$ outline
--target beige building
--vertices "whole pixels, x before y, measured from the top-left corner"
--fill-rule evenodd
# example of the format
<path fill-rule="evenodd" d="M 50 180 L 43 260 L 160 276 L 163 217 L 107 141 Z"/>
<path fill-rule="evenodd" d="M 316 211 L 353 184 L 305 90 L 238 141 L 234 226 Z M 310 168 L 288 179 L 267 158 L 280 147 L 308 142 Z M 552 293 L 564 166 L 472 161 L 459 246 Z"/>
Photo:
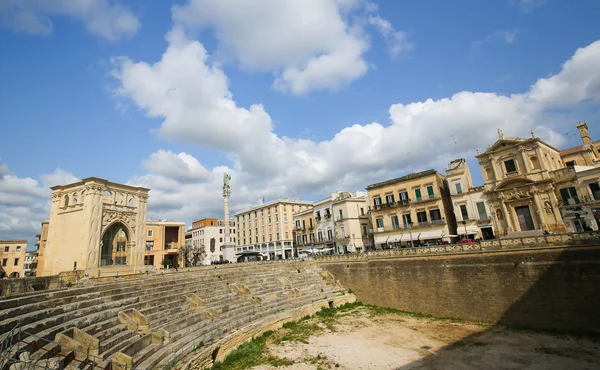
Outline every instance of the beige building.
<path fill-rule="evenodd" d="M 450 190 L 451 200 L 457 226 L 457 234 L 459 239 L 484 240 L 495 238 L 494 223 L 491 216 L 491 211 L 484 196 L 484 186 L 474 187 L 468 164 L 465 159 L 460 158 L 451 162 L 446 172 L 446 179 Z"/>
<path fill-rule="evenodd" d="M 301 256 L 309 253 L 318 253 L 327 251 L 326 244 L 331 242 L 331 248 L 327 249 L 332 251 L 334 242 L 333 235 L 333 228 L 330 229 L 331 235 L 330 239 L 324 240 L 321 233 L 321 239 L 317 239 L 315 236 L 315 228 L 316 222 L 312 206 L 298 212 L 294 213 L 294 231 L 295 249 L 294 256 Z"/>
<path fill-rule="evenodd" d="M 37 240 L 35 244 L 37 252 L 36 263 L 36 276 L 45 276 L 41 275 L 41 271 L 40 267 L 41 265 L 43 269 L 43 262 L 44 254 L 46 249 L 48 234 L 49 220 L 44 220 L 41 224 L 41 231 L 36 236 Z"/>
<path fill-rule="evenodd" d="M 371 221 L 373 225 L 374 243 L 376 249 L 406 246 L 417 246 L 425 244 L 449 242 L 456 233 L 456 226 L 445 178 L 435 170 L 427 170 L 367 186 Z"/>
<path fill-rule="evenodd" d="M 577 165 L 559 170 L 554 172 L 555 183 L 555 187 L 558 192 L 558 207 L 566 227 L 569 232 L 580 232 L 585 231 L 598 230 L 600 215 L 600 188 L 599 184 L 600 174 L 600 167 L 579 166 Z"/>
<path fill-rule="evenodd" d="M 235 213 L 236 229 L 237 233 L 236 258 L 252 255 L 258 255 L 263 258 L 274 259 L 287 259 L 293 257 L 294 246 L 293 231 L 294 226 L 293 219 L 294 213 L 311 207 L 311 202 L 287 198 L 275 200 L 240 212 Z"/>
<path fill-rule="evenodd" d="M 52 187 L 52 203 L 45 246 L 40 243 L 41 251 L 38 266 L 38 276 L 48 276 L 71 270 L 84 270 L 88 275 L 95 276 L 134 273 L 145 270 L 144 259 L 146 240 L 146 206 L 149 189 L 114 183 L 103 179 L 91 177 L 72 184 Z"/>
<path fill-rule="evenodd" d="M 191 234 L 192 232 L 191 245 L 194 248 L 199 248 L 203 250 L 205 255 L 203 264 L 207 265 L 215 261 L 221 261 L 226 260 L 231 261 L 235 261 L 235 256 L 227 256 L 227 251 L 224 251 L 222 247 L 227 241 L 225 235 L 225 222 L 216 218 L 206 218 L 192 222 Z M 230 226 L 229 243 L 236 243 L 237 241 L 235 226 L 235 221 L 230 221 Z"/>
<path fill-rule="evenodd" d="M 0 240 L 0 257 L 1 265 L 7 278 L 15 278 L 24 277 L 24 272 L 23 274 L 26 252 L 27 240 Z"/>
<path fill-rule="evenodd" d="M 576 126 L 579 131 L 582 141 L 582 145 L 570 148 L 560 151 L 560 155 L 563 161 L 565 166 L 569 167 L 576 166 L 595 166 L 600 165 L 600 141 L 593 142 L 590 137 L 587 125 L 585 122 L 579 122 Z"/>
<path fill-rule="evenodd" d="M 532 137 L 528 139 L 504 137 L 503 133 L 499 129 L 499 139 L 483 153 L 477 154 L 485 184 L 484 194 L 493 212 L 499 236 L 535 230 L 561 233 L 567 231 L 558 206 L 558 193 L 564 182 L 573 180 L 563 176 L 564 163 L 558 150 L 539 139 L 532 132 Z"/>
<path fill-rule="evenodd" d="M 335 249 L 337 253 L 348 253 L 363 252 L 374 247 L 371 233 L 372 225 L 368 213 L 368 193 L 364 192 L 358 192 L 354 193 L 346 192 L 342 192 L 332 201 L 332 209 L 335 225 Z"/>
<path fill-rule="evenodd" d="M 185 245 L 185 222 L 161 221 L 146 221 L 146 236 L 144 258 L 144 265 L 153 266 L 158 269 L 167 267 L 172 268 L 176 266 L 183 266 L 183 262 L 179 254 L 179 249 Z"/>
<path fill-rule="evenodd" d="M 25 255 L 23 270 L 23 275 L 21 276 L 36 276 L 37 268 L 37 252 L 35 251 L 28 251 Z"/>

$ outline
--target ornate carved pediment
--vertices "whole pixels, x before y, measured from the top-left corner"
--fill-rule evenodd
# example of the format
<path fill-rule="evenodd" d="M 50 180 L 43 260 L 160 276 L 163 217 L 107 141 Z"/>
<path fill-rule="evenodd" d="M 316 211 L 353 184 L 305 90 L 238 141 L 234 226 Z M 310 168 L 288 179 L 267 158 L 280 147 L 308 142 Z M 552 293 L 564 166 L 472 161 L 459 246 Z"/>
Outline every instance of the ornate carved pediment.
<path fill-rule="evenodd" d="M 115 222 L 120 222 L 127 226 L 131 231 L 133 233 L 135 233 L 136 223 L 136 214 L 133 212 L 117 212 L 110 210 L 104 210 L 102 217 L 102 229 L 105 230 L 107 226 Z"/>
<path fill-rule="evenodd" d="M 519 200 L 529 198 L 531 197 L 531 192 L 529 191 L 522 191 L 515 189 L 507 195 L 506 199 L 509 201 Z"/>

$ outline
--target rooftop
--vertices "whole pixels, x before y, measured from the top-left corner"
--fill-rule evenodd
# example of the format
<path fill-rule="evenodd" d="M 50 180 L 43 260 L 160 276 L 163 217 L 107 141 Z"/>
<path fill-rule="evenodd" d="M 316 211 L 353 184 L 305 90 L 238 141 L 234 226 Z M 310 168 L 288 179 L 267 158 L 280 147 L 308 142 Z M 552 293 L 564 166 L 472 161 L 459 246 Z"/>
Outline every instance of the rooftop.
<path fill-rule="evenodd" d="M 312 202 L 301 200 L 297 198 L 278 198 L 280 199 L 273 200 L 260 205 L 251 207 L 237 212 L 233 215 L 237 215 L 252 211 L 257 210 L 277 204 L 282 203 L 292 204 L 307 205 L 311 206 Z"/>
<path fill-rule="evenodd" d="M 0 240 L 0 244 L 27 244 L 27 240 Z"/>
<path fill-rule="evenodd" d="M 74 183 L 62 185 L 56 185 L 49 188 L 54 191 L 59 190 L 63 190 L 83 185 L 87 183 L 99 183 L 104 185 L 108 187 L 113 187 L 125 189 L 130 190 L 141 190 L 146 192 L 151 189 L 146 188 L 117 183 L 111 182 L 105 179 L 94 177 L 89 177 L 83 179 L 80 181 Z"/>
<path fill-rule="evenodd" d="M 410 174 L 397 178 L 369 185 L 365 188 L 368 190 L 377 188 L 393 184 L 398 183 L 414 180 L 420 178 L 435 175 L 439 173 L 435 170 L 432 169 L 424 171 Z"/>

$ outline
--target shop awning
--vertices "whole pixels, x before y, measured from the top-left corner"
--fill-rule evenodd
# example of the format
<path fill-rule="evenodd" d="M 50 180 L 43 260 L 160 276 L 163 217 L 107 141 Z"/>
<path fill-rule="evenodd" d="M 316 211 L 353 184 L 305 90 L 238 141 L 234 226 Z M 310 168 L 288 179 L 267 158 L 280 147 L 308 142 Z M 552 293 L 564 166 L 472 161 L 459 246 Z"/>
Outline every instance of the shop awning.
<path fill-rule="evenodd" d="M 441 239 L 442 237 L 443 229 L 436 229 L 434 230 L 428 230 L 418 233 L 412 232 L 413 240 L 422 240 Z M 410 240 L 410 236 L 409 238 L 406 240 Z"/>
<path fill-rule="evenodd" d="M 391 243 L 398 242 L 407 238 L 407 236 L 402 237 L 404 235 L 400 233 L 396 234 L 391 234 L 376 236 L 375 237 L 374 241 L 376 245 L 388 243 Z"/>
<path fill-rule="evenodd" d="M 472 226 L 467 226 L 467 233 L 470 235 L 479 235 L 480 233 L 480 229 L 476 226 L 474 226 L 470 225 Z M 464 236 L 465 232 L 465 227 L 460 225 L 457 228 L 457 234 Z"/>

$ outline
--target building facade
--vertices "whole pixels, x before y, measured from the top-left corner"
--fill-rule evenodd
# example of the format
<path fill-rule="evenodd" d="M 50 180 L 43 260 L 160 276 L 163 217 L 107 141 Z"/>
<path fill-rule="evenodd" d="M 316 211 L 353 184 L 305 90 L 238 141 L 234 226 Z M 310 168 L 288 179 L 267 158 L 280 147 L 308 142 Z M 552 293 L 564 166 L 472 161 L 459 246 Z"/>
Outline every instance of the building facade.
<path fill-rule="evenodd" d="M 206 265 L 211 264 L 211 262 L 228 260 L 234 262 L 235 256 L 227 256 L 227 251 L 223 251 L 223 246 L 226 242 L 235 243 L 237 239 L 235 231 L 235 221 L 230 221 L 230 226 L 229 241 L 226 240 L 225 231 L 226 226 L 224 220 L 220 220 L 216 218 L 206 218 L 192 222 L 192 235 L 191 244 L 193 248 L 199 248 L 203 251 L 204 257 L 202 264 Z"/>
<path fill-rule="evenodd" d="M 55 275 L 63 271 L 84 270 L 89 276 L 97 276 L 134 273 L 145 270 L 144 259 L 146 236 L 146 207 L 149 189 L 114 183 L 103 179 L 91 177 L 72 184 L 52 187 L 52 201 L 46 242 L 42 249 L 41 257 L 38 261 L 37 276 Z"/>
<path fill-rule="evenodd" d="M 262 258 L 273 259 L 285 259 L 292 258 L 294 253 L 294 243 L 293 234 L 294 228 L 293 217 L 294 213 L 312 206 L 310 202 L 294 199 L 287 198 L 276 200 L 235 213 L 237 239 L 236 250 L 236 258 L 248 254 L 259 254 Z"/>
<path fill-rule="evenodd" d="M 4 275 L 9 278 L 18 278 L 24 276 L 24 267 L 26 252 L 27 240 L 0 240 L 0 259 L 3 272 L 4 270 Z"/>
<path fill-rule="evenodd" d="M 518 138 L 505 138 L 501 130 L 499 130 L 499 139 L 483 153 L 477 155 L 484 180 L 484 194 L 493 212 L 499 235 L 503 236 L 521 232 L 527 232 L 536 230 L 561 233 L 567 231 L 558 207 L 558 200 L 555 190 L 556 181 L 562 182 L 561 175 L 564 164 L 559 151 L 537 138 L 532 132 L 532 137 L 528 139 Z"/>
<path fill-rule="evenodd" d="M 183 266 L 183 261 L 180 255 L 179 251 L 185 244 L 185 222 L 161 221 L 146 221 L 146 234 L 144 258 L 144 265 L 148 266 L 152 266 L 158 269 L 163 268 L 173 268 L 176 266 Z"/>
<path fill-rule="evenodd" d="M 374 247 L 371 232 L 372 226 L 368 212 L 368 193 L 364 192 L 358 192 L 354 193 L 346 192 L 340 192 L 336 198 L 332 201 L 332 207 L 335 229 L 335 249 L 337 253 L 361 253 Z"/>
<path fill-rule="evenodd" d="M 600 141 L 592 141 L 588 129 L 586 122 L 579 122 L 576 126 L 580 134 L 582 145 L 570 148 L 560 151 L 560 155 L 566 167 L 579 166 L 596 166 L 600 165 Z"/>
<path fill-rule="evenodd" d="M 484 196 L 484 186 L 474 187 L 468 164 L 465 159 L 460 158 L 451 162 L 446 172 L 446 178 L 450 192 L 451 200 L 454 214 L 457 226 L 457 234 L 459 239 L 484 240 L 495 238 L 495 228 L 490 209 Z"/>
<path fill-rule="evenodd" d="M 40 267 L 44 268 L 43 267 L 44 263 L 43 262 L 44 254 L 46 249 L 48 234 L 49 220 L 44 220 L 41 224 L 41 231 L 36 236 L 37 240 L 35 244 L 37 252 L 36 263 L 36 276 L 43 276 L 41 274 Z"/>
<path fill-rule="evenodd" d="M 326 248 L 326 242 L 321 238 L 320 240 L 315 237 L 315 228 L 316 222 L 312 206 L 307 208 L 293 214 L 294 219 L 294 231 L 295 249 L 294 256 L 301 256 L 304 254 L 325 252 L 333 248 Z M 333 246 L 333 235 L 331 241 Z"/>
<path fill-rule="evenodd" d="M 28 251 L 30 252 L 26 252 L 24 259 L 23 274 L 24 277 L 31 277 L 36 276 L 37 268 L 37 252 L 35 251 Z"/>
<path fill-rule="evenodd" d="M 432 243 L 438 244 L 448 242 L 456 235 L 456 225 L 446 181 L 443 175 L 434 170 L 427 170 L 367 186 L 370 218 L 373 225 L 374 241 L 375 248 L 379 249 L 406 246 L 417 246 Z"/>

